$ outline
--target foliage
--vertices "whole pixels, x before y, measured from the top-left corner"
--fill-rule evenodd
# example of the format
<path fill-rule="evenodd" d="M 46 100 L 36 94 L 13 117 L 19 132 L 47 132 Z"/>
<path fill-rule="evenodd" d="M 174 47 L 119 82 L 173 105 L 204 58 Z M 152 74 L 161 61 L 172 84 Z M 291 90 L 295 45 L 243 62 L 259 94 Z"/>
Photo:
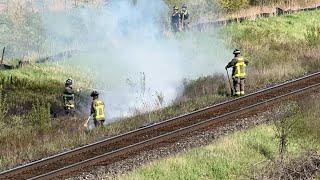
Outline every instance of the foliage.
<path fill-rule="evenodd" d="M 7 101 L 6 103 L 7 99 L 3 93 L 4 92 L 0 91 L 0 122 L 5 122 L 6 118 L 6 116 L 8 112 Z"/>
<path fill-rule="evenodd" d="M 48 129 L 51 125 L 50 124 L 50 104 L 45 104 L 47 103 L 43 102 L 36 101 L 36 102 L 32 107 L 31 111 L 27 114 L 26 118 L 29 120 L 32 126 L 33 127 L 41 131 Z"/>
<path fill-rule="evenodd" d="M 6 55 L 9 57 L 22 57 L 28 55 L 29 57 L 33 53 L 39 53 L 42 49 L 43 44 L 45 40 L 44 30 L 42 25 L 40 13 L 35 13 L 31 11 L 31 4 L 25 3 L 22 1 L 13 0 L 8 2 L 7 7 L 7 13 L 1 15 L 0 37 L 0 45 L 7 47 Z"/>
<path fill-rule="evenodd" d="M 307 42 L 307 44 L 311 47 L 315 47 L 320 45 L 320 27 L 318 26 L 311 26 L 307 27 L 307 32 L 305 34 L 305 38 Z"/>
<path fill-rule="evenodd" d="M 312 117 L 312 113 L 318 114 L 319 110 L 318 107 L 313 108 L 308 112 L 301 111 L 301 113 L 297 113 L 296 110 L 302 108 L 307 105 L 309 108 L 315 101 L 319 101 L 319 97 L 313 97 L 314 100 L 301 101 L 303 104 L 296 103 L 280 106 L 285 109 L 276 109 L 271 112 L 269 118 L 274 116 L 281 125 L 276 125 L 272 124 L 256 127 L 221 138 L 217 140 L 208 146 L 192 149 L 186 152 L 163 159 L 154 161 L 144 166 L 129 173 L 128 175 L 119 177 L 118 179 L 251 179 L 257 177 L 265 177 L 269 174 L 261 174 L 262 169 L 275 170 L 270 166 L 269 162 L 273 162 L 279 154 L 278 138 L 273 138 L 279 135 L 278 130 L 285 129 L 289 126 L 295 136 L 288 136 L 289 143 L 286 145 L 288 153 L 284 164 L 294 164 L 297 158 L 306 151 L 313 150 L 319 150 L 320 146 L 319 141 L 312 141 L 314 133 L 307 133 L 311 128 L 319 132 L 318 128 L 311 127 L 304 129 L 303 135 L 298 132 L 300 128 L 297 125 L 301 123 L 309 123 L 309 118 Z M 307 170 L 300 175 L 309 175 Z M 292 122 L 299 122 L 292 126 Z M 283 122 L 281 117 L 287 119 Z M 292 163 L 289 160 L 293 159 Z M 287 123 L 285 126 L 283 123 Z M 280 113 L 280 115 L 275 114 Z"/>
<path fill-rule="evenodd" d="M 299 112 L 299 108 L 297 105 L 290 103 L 292 104 L 288 104 L 281 106 L 278 110 L 278 115 L 274 119 L 275 135 L 279 142 L 279 163 L 282 167 L 283 165 L 284 159 L 286 155 L 287 151 L 288 141 L 289 137 L 292 133 L 294 126 L 297 122 L 296 118 L 292 118 L 293 114 L 298 114 Z"/>
<path fill-rule="evenodd" d="M 138 128 L 150 122 L 156 122 L 192 111 L 227 99 L 224 95 L 226 81 L 221 75 L 209 76 L 186 82 L 183 97 L 175 102 L 169 107 L 145 114 L 138 114 L 137 116 L 109 124 L 105 129 L 95 131 L 89 134 L 84 133 L 82 125 L 86 119 L 83 115 L 75 118 L 62 117 L 53 121 L 47 119 L 47 109 L 39 107 L 47 106 L 50 102 L 50 107 L 57 106 L 61 103 L 61 93 L 65 78 L 72 76 L 80 86 L 88 86 L 89 82 L 81 73 L 71 72 L 51 64 L 47 65 L 33 66 L 11 71 L 0 71 L 2 90 L 6 97 L 12 124 L 8 127 L 0 121 L 1 132 L 0 143 L 1 147 L 0 152 L 0 164 L 2 168 L 47 156 L 67 148 L 72 148 L 104 138 Z M 312 26 L 316 22 L 320 22 L 319 11 L 258 20 L 253 22 L 249 21 L 242 24 L 234 24 L 220 29 L 224 35 L 230 48 L 241 47 L 245 56 L 250 62 L 247 84 L 247 89 L 251 91 L 259 87 L 298 76 L 312 70 L 319 70 L 320 65 L 318 52 L 319 48 L 303 47 L 307 42 L 304 35 L 307 31 L 307 26 Z M 249 141 L 256 142 L 256 137 L 261 137 L 257 143 L 253 144 L 251 148 L 265 149 L 272 157 L 278 144 L 274 138 L 274 134 L 270 133 L 270 127 L 266 130 L 250 136 Z M 213 167 L 212 174 L 217 173 L 221 168 L 230 178 L 230 168 L 236 169 L 239 165 L 233 166 L 225 162 L 227 157 L 222 157 L 205 167 Z M 38 131 L 31 125 L 27 125 L 33 112 L 40 112 L 44 115 L 34 122 L 35 126 L 48 125 L 49 129 L 44 131 Z M 209 47 L 203 44 L 213 42 L 203 41 L 213 34 L 209 29 L 200 37 L 195 36 L 195 40 L 200 41 L 204 48 Z M 314 126 L 319 121 L 313 120 L 311 124 L 301 125 L 301 129 Z M 23 114 L 13 114 L 12 109 L 21 113 Z M 288 145 L 290 153 L 290 146 L 297 146 L 297 143 Z M 272 145 L 262 143 L 266 142 L 275 143 Z M 258 153 L 254 152 L 253 156 L 257 155 L 262 158 Z M 318 131 L 311 131 L 316 135 Z M 220 162 L 221 166 L 214 166 Z M 14 77 L 11 83 L 10 76 Z M 246 156 L 239 159 L 246 159 Z M 66 69 L 75 69 L 70 67 Z"/>
<path fill-rule="evenodd" d="M 258 85 L 269 84 L 291 77 L 296 77 L 307 72 L 314 72 L 319 70 L 319 63 L 316 51 L 320 51 L 318 45 L 312 46 L 307 45 L 313 38 L 307 38 L 306 33 L 313 27 L 317 27 L 317 23 L 320 23 L 320 11 L 314 11 L 312 12 L 305 12 L 292 15 L 288 15 L 280 17 L 273 17 L 256 21 L 246 21 L 240 24 L 233 24 L 223 29 L 222 34 L 225 38 L 228 45 L 233 48 L 238 48 L 242 49 L 243 54 L 250 62 L 249 71 L 247 81 L 248 82 L 247 87 L 254 87 Z"/>

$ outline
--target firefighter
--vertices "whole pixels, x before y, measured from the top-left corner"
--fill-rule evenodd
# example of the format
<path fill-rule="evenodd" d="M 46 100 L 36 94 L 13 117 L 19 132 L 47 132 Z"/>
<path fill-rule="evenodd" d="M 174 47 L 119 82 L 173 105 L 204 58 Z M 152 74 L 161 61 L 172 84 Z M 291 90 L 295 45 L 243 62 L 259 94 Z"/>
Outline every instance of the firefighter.
<path fill-rule="evenodd" d="M 183 4 L 180 14 L 181 18 L 180 16 L 181 20 L 181 27 L 182 31 L 188 30 L 189 26 L 189 11 L 187 9 L 187 5 L 185 4 Z"/>
<path fill-rule="evenodd" d="M 104 107 L 105 107 L 103 102 L 100 100 L 99 99 L 99 93 L 97 91 L 93 91 L 91 94 L 91 96 L 93 99 L 93 101 L 91 105 L 91 114 L 93 117 L 94 122 L 95 126 L 95 127 L 102 126 L 104 126 L 103 125 L 105 121 Z"/>
<path fill-rule="evenodd" d="M 227 69 L 232 67 L 233 68 L 232 73 L 233 82 L 234 90 L 234 96 L 241 96 L 245 94 L 244 87 L 246 75 L 246 66 L 250 63 L 241 56 L 239 55 L 241 54 L 240 50 L 236 49 L 233 51 L 234 57 L 228 64 L 225 68 L 227 71 Z"/>
<path fill-rule="evenodd" d="M 66 80 L 65 85 L 63 96 L 64 107 L 66 114 L 68 114 L 72 113 L 75 109 L 75 94 L 72 86 L 73 84 L 73 82 L 71 78 L 70 78 Z"/>
<path fill-rule="evenodd" d="M 174 11 L 171 17 L 171 26 L 174 33 L 175 31 L 175 33 L 180 31 L 181 15 L 179 12 L 179 8 L 175 6 L 174 5 L 173 10 Z"/>

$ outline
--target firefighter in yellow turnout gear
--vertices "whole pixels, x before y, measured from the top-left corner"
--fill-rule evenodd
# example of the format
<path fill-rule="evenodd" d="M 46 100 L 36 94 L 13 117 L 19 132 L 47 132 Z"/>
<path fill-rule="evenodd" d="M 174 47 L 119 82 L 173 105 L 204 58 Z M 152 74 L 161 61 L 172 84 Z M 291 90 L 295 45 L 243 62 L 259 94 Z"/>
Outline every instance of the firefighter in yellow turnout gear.
<path fill-rule="evenodd" d="M 72 79 L 67 79 L 65 83 L 65 86 L 63 95 L 63 99 L 64 107 L 66 114 L 68 114 L 72 113 L 75 109 L 75 94 L 72 86 L 73 84 Z"/>
<path fill-rule="evenodd" d="M 105 121 L 105 115 L 104 111 L 105 107 L 104 103 L 100 100 L 99 99 L 99 93 L 97 91 L 93 91 L 91 94 L 91 96 L 93 99 L 93 101 L 91 105 L 91 114 L 93 117 L 94 123 L 96 127 L 99 126 L 103 126 L 103 125 Z"/>
<path fill-rule="evenodd" d="M 234 96 L 240 96 L 245 94 L 245 90 L 244 89 L 245 85 L 246 71 L 246 66 L 250 63 L 242 57 L 239 55 L 241 54 L 240 50 L 237 49 L 233 51 L 234 57 L 228 64 L 225 68 L 226 69 L 233 67 L 232 74 L 233 83 L 234 91 Z"/>

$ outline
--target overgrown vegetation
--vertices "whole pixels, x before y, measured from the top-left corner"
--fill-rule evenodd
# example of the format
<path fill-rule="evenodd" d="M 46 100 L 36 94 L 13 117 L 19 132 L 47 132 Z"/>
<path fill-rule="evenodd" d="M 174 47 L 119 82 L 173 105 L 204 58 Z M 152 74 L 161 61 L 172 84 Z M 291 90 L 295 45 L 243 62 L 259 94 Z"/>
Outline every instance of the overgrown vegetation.
<path fill-rule="evenodd" d="M 267 12 L 271 13 L 275 11 L 275 7 L 290 9 L 300 7 L 313 6 L 316 2 L 316 0 L 311 0 L 307 1 L 301 0 L 244 0 L 195 0 L 197 1 L 191 0 L 165 0 L 170 7 L 176 6 L 180 6 L 184 3 L 188 5 L 192 15 L 192 23 L 196 24 L 197 22 L 210 21 L 214 20 L 228 17 L 249 16 L 256 14 Z"/>
<path fill-rule="evenodd" d="M 227 27 L 223 33 L 228 40 L 230 47 L 234 47 L 241 48 L 245 57 L 249 59 L 250 63 L 249 74 L 247 82 L 249 89 L 258 85 L 273 83 L 285 79 L 296 77 L 302 74 L 319 71 L 320 67 L 319 57 L 317 51 L 319 50 L 317 45 L 318 39 L 317 31 L 320 13 L 318 10 L 313 12 L 301 13 L 281 17 L 275 17 L 253 21 L 249 21 L 239 24 L 234 24 Z"/>
<path fill-rule="evenodd" d="M 83 76 L 79 76 L 76 69 L 70 71 L 59 65 L 55 64 L 46 64 L 48 65 L 30 66 L 19 69 L 7 71 L 0 71 L 0 125 L 1 129 L 0 136 L 0 143 L 1 147 L 0 154 L 0 164 L 2 166 L 14 163 L 20 163 L 29 158 L 44 156 L 53 151 L 51 143 L 57 138 L 57 133 L 65 127 L 65 132 L 73 128 L 68 122 L 70 117 L 64 117 L 62 109 L 62 94 L 64 85 L 65 77 L 70 77 L 72 73 L 74 81 L 78 81 L 79 85 L 87 81 Z M 84 92 L 76 96 L 84 103 L 88 102 L 87 97 L 87 91 L 82 91 Z M 52 119 L 54 114 L 59 115 L 59 119 Z M 65 144 L 58 148 L 64 149 Z M 41 147 L 42 142 L 47 144 Z"/>
<path fill-rule="evenodd" d="M 287 106 L 286 104 L 280 109 L 276 110 L 265 118 L 272 120 L 270 124 L 252 128 L 242 132 L 237 132 L 231 135 L 219 139 L 211 145 L 191 150 L 186 153 L 153 162 L 141 168 L 136 170 L 124 177 L 118 179 L 218 179 L 256 179 L 263 178 L 272 179 L 296 177 L 307 177 L 312 178 L 319 169 L 319 154 L 320 148 L 319 133 L 319 129 L 311 126 L 315 124 L 319 124 L 319 104 L 313 106 L 315 102 L 319 102 L 320 96 L 314 96 L 307 101 L 293 102 L 294 106 Z M 288 128 L 278 124 L 282 122 L 286 122 L 288 126 L 292 122 L 296 122 L 291 128 L 291 132 L 287 134 L 287 152 L 282 156 L 279 147 L 279 130 Z M 279 170 L 278 162 L 283 161 L 283 171 Z M 294 107 L 283 111 L 282 110 L 288 107 Z M 265 169 L 269 173 L 263 173 Z M 314 153 L 305 153 L 310 151 Z M 314 136 L 318 136 L 316 140 Z"/>
<path fill-rule="evenodd" d="M 16 70 L 0 72 L 1 89 L 0 104 L 0 125 L 1 129 L 0 136 L 0 165 L 2 169 L 69 149 L 110 136 L 138 128 L 146 124 L 161 120 L 195 110 L 226 99 L 227 85 L 223 75 L 215 75 L 191 81 L 186 81 L 184 92 L 172 106 L 144 114 L 139 113 L 134 117 L 108 125 L 106 128 L 89 133 L 85 132 L 82 126 L 86 116 L 73 118 L 67 117 L 62 117 L 58 119 L 49 118 L 50 111 L 61 106 L 61 95 L 63 88 L 63 83 L 66 77 L 72 77 L 76 83 L 78 87 L 91 87 L 90 78 L 84 78 L 82 73 L 70 67 L 63 67 L 53 64 L 38 66 L 31 66 Z M 249 21 L 242 24 L 234 24 L 221 29 L 221 33 L 225 35 L 227 45 L 231 48 L 241 48 L 246 58 L 250 60 L 249 76 L 247 82 L 250 91 L 263 86 L 299 76 L 308 72 L 319 71 L 320 66 L 318 25 L 320 20 L 320 11 L 311 12 L 259 20 L 254 22 Z M 265 125 L 263 133 L 253 132 L 255 136 L 261 137 L 260 141 L 272 142 L 276 141 L 268 139 L 275 134 L 271 133 L 271 127 Z M 313 133 L 319 135 L 317 130 L 308 130 L 309 126 L 318 127 L 314 120 L 314 124 L 297 123 L 301 125 L 300 133 Z M 221 167 L 223 173 L 228 172 L 229 164 L 225 164 L 223 157 L 214 162 L 222 165 L 213 171 L 217 173 Z M 85 90 L 81 97 L 85 105 L 89 101 Z M 253 157 L 258 156 L 263 159 L 263 157 L 253 153 Z M 220 153 L 225 153 L 221 149 Z"/>
<path fill-rule="evenodd" d="M 23 1 L 12 0 L 6 3 L 6 13 L 1 13 L 0 34 L 1 32 L 0 41 L 0 47 L 7 47 L 6 57 L 22 57 L 26 56 L 31 57 L 42 52 L 44 43 L 46 39 L 44 29 L 42 23 L 40 14 L 32 11 L 32 8 L 30 3 Z"/>

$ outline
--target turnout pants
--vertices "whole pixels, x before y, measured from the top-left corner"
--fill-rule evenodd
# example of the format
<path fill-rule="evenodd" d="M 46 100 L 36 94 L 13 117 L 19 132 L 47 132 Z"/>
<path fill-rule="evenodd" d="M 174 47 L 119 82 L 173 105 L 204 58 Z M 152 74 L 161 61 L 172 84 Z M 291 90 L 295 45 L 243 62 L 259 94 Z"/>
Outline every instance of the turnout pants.
<path fill-rule="evenodd" d="M 188 31 L 189 29 L 189 22 L 183 22 L 183 26 L 182 31 Z"/>
<path fill-rule="evenodd" d="M 244 88 L 245 86 L 245 78 L 233 78 L 233 82 L 234 90 L 235 91 L 234 94 L 236 96 L 240 96 L 245 94 Z"/>
<path fill-rule="evenodd" d="M 179 23 L 172 23 L 172 31 L 175 32 L 175 33 L 180 31 Z"/>

